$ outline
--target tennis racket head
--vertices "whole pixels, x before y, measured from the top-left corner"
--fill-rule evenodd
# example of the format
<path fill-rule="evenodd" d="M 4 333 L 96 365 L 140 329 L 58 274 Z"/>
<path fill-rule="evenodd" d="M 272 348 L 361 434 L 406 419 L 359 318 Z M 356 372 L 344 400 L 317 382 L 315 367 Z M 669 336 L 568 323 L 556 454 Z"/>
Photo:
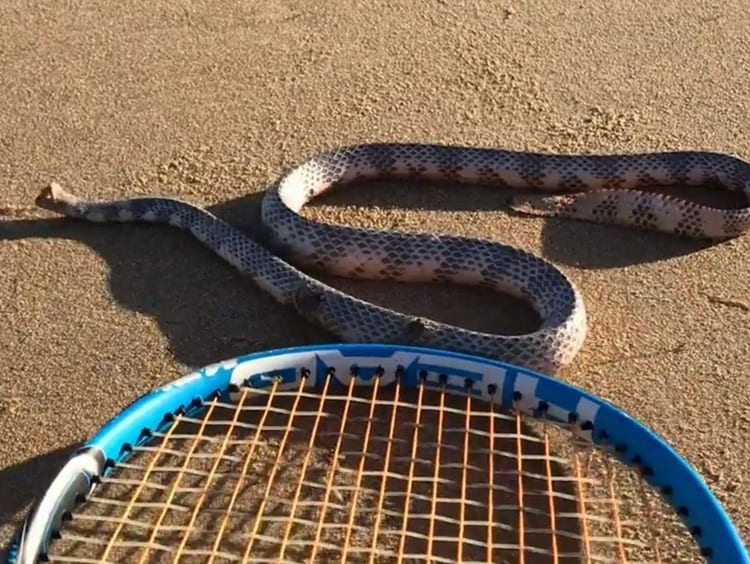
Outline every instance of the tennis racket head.
<path fill-rule="evenodd" d="M 407 346 L 345 344 L 289 348 L 251 354 L 208 366 L 142 396 L 113 418 L 66 463 L 24 523 L 9 550 L 8 562 L 65 561 L 188 561 L 507 562 L 694 561 L 750 564 L 750 558 L 728 515 L 698 474 L 659 436 L 615 406 L 562 381 L 506 363 L 445 351 Z"/>

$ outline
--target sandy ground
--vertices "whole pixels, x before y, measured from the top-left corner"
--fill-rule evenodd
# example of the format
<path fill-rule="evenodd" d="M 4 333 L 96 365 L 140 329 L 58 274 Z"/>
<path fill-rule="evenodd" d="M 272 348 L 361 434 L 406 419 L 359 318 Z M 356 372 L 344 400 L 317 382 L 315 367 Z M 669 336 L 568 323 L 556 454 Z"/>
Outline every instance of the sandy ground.
<path fill-rule="evenodd" d="M 315 151 L 361 141 L 421 141 L 558 151 L 719 150 L 750 158 L 750 34 L 750 4 L 741 0 L 636 2 L 424 1 L 416 11 L 409 0 L 252 2 L 164 1 L 113 3 L 3 1 L 0 10 L 0 195 L 3 205 L 30 205 L 41 187 L 53 180 L 91 197 L 168 193 L 205 205 L 252 232 L 262 190 L 288 166 Z M 34 495 L 38 495 L 68 454 L 102 423 L 142 392 L 191 368 L 244 352 L 333 339 L 274 301 L 186 235 L 167 227 L 107 226 L 5 218 L 0 228 L 0 543 L 4 544 Z M 416 186 L 401 183 L 350 189 L 311 207 L 306 215 L 339 223 L 449 232 L 493 238 L 539 253 L 558 264 L 582 289 L 589 311 L 590 335 L 575 363 L 560 375 L 622 406 L 664 435 L 703 473 L 748 540 L 750 536 L 750 418 L 747 414 L 750 343 L 750 238 L 706 245 L 663 235 L 561 220 L 520 218 L 507 215 L 493 189 Z M 476 328 L 523 331 L 534 324 L 523 306 L 469 289 L 328 280 L 358 295 L 392 307 Z"/>

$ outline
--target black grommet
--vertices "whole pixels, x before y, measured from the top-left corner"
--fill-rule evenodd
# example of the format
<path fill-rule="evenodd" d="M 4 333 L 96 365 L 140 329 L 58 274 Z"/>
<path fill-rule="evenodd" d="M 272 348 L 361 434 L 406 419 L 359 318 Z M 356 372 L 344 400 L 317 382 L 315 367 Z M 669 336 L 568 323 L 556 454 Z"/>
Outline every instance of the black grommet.
<path fill-rule="evenodd" d="M 695 537 L 700 537 L 702 534 L 702 528 L 699 526 L 693 526 L 690 530 L 691 534 Z"/>
<path fill-rule="evenodd" d="M 668 497 L 672 495 L 673 494 L 673 490 L 672 486 L 664 486 L 661 490 L 663 495 Z"/>
<path fill-rule="evenodd" d="M 427 379 L 428 373 L 426 370 L 422 369 L 421 369 L 418 374 L 419 380 L 421 380 L 423 381 Z M 441 379 L 443 376 L 445 375 L 441 375 Z"/>
<path fill-rule="evenodd" d="M 74 501 L 76 505 L 80 505 L 80 504 L 85 502 L 86 500 L 86 498 L 84 494 L 83 494 L 80 493 L 75 496 L 75 500 Z"/>
<path fill-rule="evenodd" d="M 494 384 L 489 384 L 487 388 L 488 394 L 491 395 L 495 395 L 497 392 L 497 386 Z"/>
<path fill-rule="evenodd" d="M 577 422 L 578 420 L 578 414 L 575 412 L 570 412 L 568 416 L 568 422 L 569 424 L 573 424 Z"/>
<path fill-rule="evenodd" d="M 233 383 L 229 385 L 229 388 L 228 388 L 231 393 L 238 393 L 240 390 L 240 386 L 234 383 Z"/>
<path fill-rule="evenodd" d="M 593 431 L 594 427 L 593 422 L 589 420 L 587 420 L 581 425 L 581 429 L 585 431 Z"/>
<path fill-rule="evenodd" d="M 628 448 L 627 444 L 623 443 L 620 443 L 615 446 L 615 451 L 619 453 L 623 453 L 627 452 Z"/>
<path fill-rule="evenodd" d="M 641 456 L 637 454 L 633 456 L 632 461 L 633 464 L 639 466 L 641 466 L 642 462 Z"/>
<path fill-rule="evenodd" d="M 641 471 L 644 476 L 652 476 L 654 473 L 653 468 L 649 466 L 644 466 Z"/>
<path fill-rule="evenodd" d="M 538 405 L 538 411 L 542 413 L 547 413 L 549 409 L 549 404 L 546 400 L 541 400 Z"/>
<path fill-rule="evenodd" d="M 310 376 L 311 373 L 309 369 L 303 367 L 303 368 L 300 369 L 300 374 L 301 378 L 306 379 Z"/>
<path fill-rule="evenodd" d="M 381 377 L 385 374 L 385 370 L 382 366 L 378 366 L 375 370 L 375 375 L 379 377 Z M 396 369 L 396 373 L 399 374 L 399 373 L 403 373 L 404 369 L 404 367 L 399 365 Z"/>
<path fill-rule="evenodd" d="M 700 551 L 702 556 L 710 558 L 713 554 L 713 549 L 710 547 L 701 547 Z"/>
<path fill-rule="evenodd" d="M 523 395 L 520 391 L 514 391 L 513 394 L 513 400 L 515 401 L 519 401 L 522 399 Z"/>
<path fill-rule="evenodd" d="M 447 383 L 448 377 L 446 374 L 442 373 L 441 373 L 438 378 L 439 382 L 444 385 L 445 384 Z"/>
<path fill-rule="evenodd" d="M 685 517 L 687 517 L 689 515 L 689 511 L 687 507 L 685 506 L 681 506 L 677 509 L 677 513 L 682 516 Z"/>
<path fill-rule="evenodd" d="M 355 364 L 353 364 L 350 368 L 350 374 L 353 376 L 359 376 L 359 367 Z"/>
<path fill-rule="evenodd" d="M 64 511 L 61 516 L 62 521 L 71 521 L 73 518 L 72 513 L 69 511 Z"/>
<path fill-rule="evenodd" d="M 465 389 L 469 390 L 470 389 L 473 387 L 473 380 L 469 379 L 471 378 L 466 378 L 464 381 L 464 385 Z"/>

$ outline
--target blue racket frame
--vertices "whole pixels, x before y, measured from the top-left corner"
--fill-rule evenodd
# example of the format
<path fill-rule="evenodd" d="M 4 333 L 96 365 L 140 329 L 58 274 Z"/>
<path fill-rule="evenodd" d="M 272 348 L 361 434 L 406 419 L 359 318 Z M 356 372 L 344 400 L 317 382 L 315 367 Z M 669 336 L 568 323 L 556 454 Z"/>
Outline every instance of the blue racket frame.
<path fill-rule="evenodd" d="M 489 385 L 495 385 L 495 401 L 506 408 L 516 405 L 526 413 L 537 414 L 541 401 L 547 404 L 547 417 L 561 422 L 579 425 L 581 435 L 597 444 L 615 445 L 615 456 L 625 464 L 639 466 L 647 482 L 659 491 L 678 512 L 698 543 L 707 562 L 723 564 L 750 564 L 750 556 L 734 525 L 715 496 L 698 473 L 663 439 L 644 425 L 612 404 L 563 381 L 523 368 L 502 362 L 459 353 L 420 347 L 370 344 L 332 344 L 278 349 L 249 354 L 207 366 L 141 396 L 103 426 L 65 465 L 27 518 L 10 546 L 6 562 L 14 564 L 35 562 L 48 548 L 51 533 L 58 529 L 63 514 L 73 506 L 77 496 L 88 494 L 95 485 L 97 476 L 107 472 L 111 462 L 126 459 L 131 447 L 147 441 L 151 431 L 164 429 L 171 424 L 173 413 L 199 410 L 201 402 L 218 394 L 226 397 L 232 387 L 247 383 L 254 387 L 267 387 L 274 378 L 282 378 L 284 385 L 292 386 L 299 381 L 301 366 L 309 370 L 306 387 L 320 384 L 332 368 L 336 383 L 346 385 L 351 377 L 351 366 L 357 366 L 356 376 L 363 385 L 372 380 L 381 368 L 384 386 L 394 379 L 398 368 L 405 385 L 416 385 L 421 375 L 427 374 L 427 385 L 440 386 L 439 376 L 447 376 L 447 386 L 465 391 L 467 379 L 472 382 L 471 393 L 482 399 L 490 400 Z"/>

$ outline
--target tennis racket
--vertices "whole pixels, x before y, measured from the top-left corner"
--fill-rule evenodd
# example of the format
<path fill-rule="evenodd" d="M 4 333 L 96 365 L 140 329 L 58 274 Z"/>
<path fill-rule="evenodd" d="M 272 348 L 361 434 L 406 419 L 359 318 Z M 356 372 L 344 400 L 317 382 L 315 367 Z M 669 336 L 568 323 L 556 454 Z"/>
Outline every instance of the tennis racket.
<path fill-rule="evenodd" d="M 9 562 L 446 562 L 551 562 L 687 562 L 750 563 L 750 558 L 734 525 L 699 475 L 662 439 L 613 405 L 562 381 L 497 361 L 433 349 L 382 345 L 334 345 L 283 349 L 247 355 L 201 369 L 141 397 L 112 419 L 65 464 L 22 526 L 9 550 Z"/>

